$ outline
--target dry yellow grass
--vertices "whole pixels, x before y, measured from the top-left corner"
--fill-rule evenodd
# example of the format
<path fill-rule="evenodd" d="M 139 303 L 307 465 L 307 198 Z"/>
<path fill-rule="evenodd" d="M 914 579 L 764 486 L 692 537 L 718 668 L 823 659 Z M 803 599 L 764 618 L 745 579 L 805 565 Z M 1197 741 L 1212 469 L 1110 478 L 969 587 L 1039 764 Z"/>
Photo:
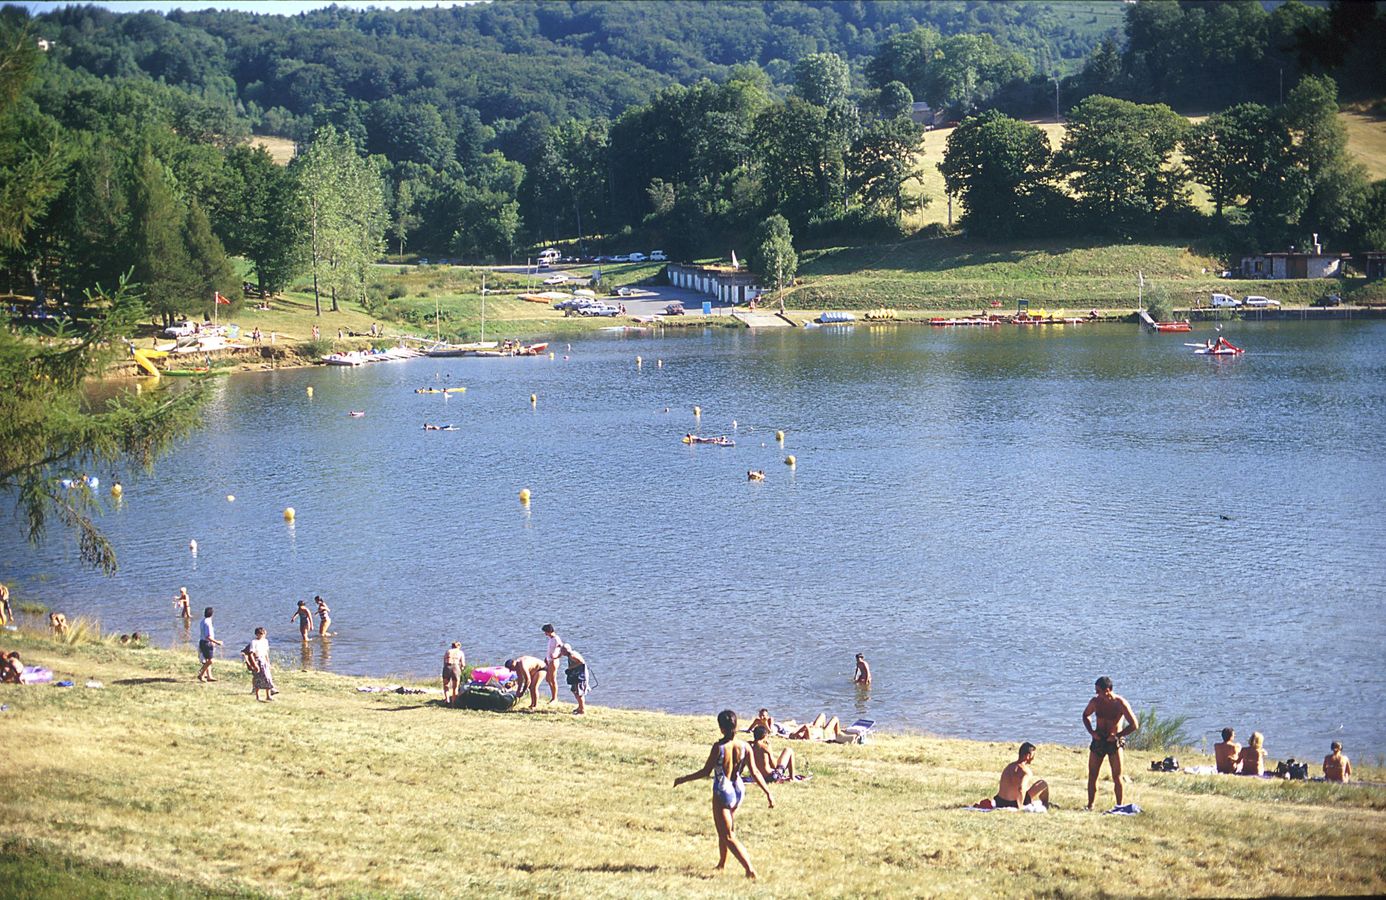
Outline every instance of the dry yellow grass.
<path fill-rule="evenodd" d="M 716 733 L 711 716 L 687 717 L 599 708 L 578 720 L 563 701 L 536 714 L 482 714 L 448 710 L 426 697 L 358 694 L 357 680 L 280 668 L 281 703 L 255 704 L 241 666 L 222 663 L 217 685 L 195 684 L 193 654 L 96 646 L 60 647 L 36 636 L 18 642 L 27 656 L 79 681 L 99 677 L 105 690 L 1 687 L 6 752 L 0 755 L 0 881 L 24 897 L 104 894 L 117 884 L 174 895 L 213 892 L 489 896 L 844 896 L 1257 895 L 1386 892 L 1386 790 L 1149 773 L 1147 754 L 1131 753 L 1132 797 L 1146 813 L 1125 819 L 1081 812 L 1085 750 L 1042 745 L 1037 762 L 1064 808 L 1042 815 L 965 813 L 960 806 L 991 793 L 1013 746 L 894 734 L 866 746 L 796 745 L 812 782 L 776 789 L 774 811 L 752 790 L 737 825 L 763 880 L 750 886 L 733 872 L 715 873 L 707 782 L 672 789 L 673 777 L 699 768 Z"/>
<path fill-rule="evenodd" d="M 276 164 L 283 165 L 288 165 L 296 155 L 296 144 L 292 139 L 274 136 L 254 135 L 247 142 L 253 146 L 260 146 L 266 149 Z"/>
<path fill-rule="evenodd" d="M 1386 178 L 1386 118 L 1373 113 L 1368 109 L 1340 112 L 1340 117 L 1347 129 L 1349 142 L 1348 147 L 1349 153 L 1366 167 L 1370 178 L 1374 180 Z"/>

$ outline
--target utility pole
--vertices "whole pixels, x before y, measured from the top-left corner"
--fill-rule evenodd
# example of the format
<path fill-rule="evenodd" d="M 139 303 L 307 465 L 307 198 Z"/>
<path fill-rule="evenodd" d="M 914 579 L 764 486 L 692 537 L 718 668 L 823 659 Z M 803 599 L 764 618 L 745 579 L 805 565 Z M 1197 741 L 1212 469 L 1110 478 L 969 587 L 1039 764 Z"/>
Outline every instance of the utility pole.
<path fill-rule="evenodd" d="M 1060 121 L 1060 83 L 1057 75 L 1052 76 L 1055 86 L 1055 121 L 1057 125 Z"/>

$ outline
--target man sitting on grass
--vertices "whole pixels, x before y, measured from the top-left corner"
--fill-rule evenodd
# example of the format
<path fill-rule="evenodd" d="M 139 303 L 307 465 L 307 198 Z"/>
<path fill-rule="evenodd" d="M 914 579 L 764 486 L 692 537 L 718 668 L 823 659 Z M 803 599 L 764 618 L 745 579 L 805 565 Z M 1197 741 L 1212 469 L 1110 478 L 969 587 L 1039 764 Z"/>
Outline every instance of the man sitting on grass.
<path fill-rule="evenodd" d="M 792 782 L 796 777 L 794 752 L 792 748 L 783 748 L 778 755 L 769 746 L 769 732 L 765 725 L 754 725 L 752 729 L 753 740 L 750 745 L 752 753 L 752 764 L 767 782 L 772 783 Z"/>
<path fill-rule="evenodd" d="M 1333 782 L 1345 783 L 1349 781 L 1352 775 L 1352 768 L 1349 758 L 1342 753 L 1342 743 L 1334 740 L 1331 745 L 1331 753 L 1324 758 L 1322 767 L 1325 780 Z"/>
<path fill-rule="evenodd" d="M 1223 741 L 1214 745 L 1216 771 L 1221 774 L 1236 774 L 1237 760 L 1241 750 L 1241 745 L 1235 741 L 1235 731 L 1231 728 L 1224 728 L 1221 733 Z"/>
<path fill-rule="evenodd" d="M 994 808 L 1000 809 L 1007 808 L 1017 809 L 1037 801 L 1044 806 L 1049 806 L 1049 789 L 1046 781 L 1034 777 L 1030 767 L 1034 759 L 1036 746 L 1029 742 L 1025 742 L 1020 745 L 1017 760 L 1008 765 L 1002 772 L 998 791 L 993 800 Z"/>

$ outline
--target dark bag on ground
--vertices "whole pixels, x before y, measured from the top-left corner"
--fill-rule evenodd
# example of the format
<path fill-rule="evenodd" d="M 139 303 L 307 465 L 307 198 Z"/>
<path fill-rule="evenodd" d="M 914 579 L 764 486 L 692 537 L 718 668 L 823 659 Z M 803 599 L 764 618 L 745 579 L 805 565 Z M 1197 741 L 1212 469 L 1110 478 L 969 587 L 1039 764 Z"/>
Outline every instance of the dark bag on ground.
<path fill-rule="evenodd" d="M 1162 760 L 1151 762 L 1151 771 L 1171 772 L 1180 771 L 1180 766 L 1179 761 L 1174 757 L 1170 756 Z"/>
<path fill-rule="evenodd" d="M 516 702 L 516 695 L 512 692 L 491 687 L 483 687 L 470 685 L 458 693 L 455 703 L 456 707 L 465 709 L 503 712 L 511 710 Z"/>
<path fill-rule="evenodd" d="M 1292 780 L 1308 780 L 1309 763 L 1305 762 L 1298 762 L 1294 758 L 1290 758 L 1280 763 L 1275 774 L 1279 777 L 1286 778 Z"/>

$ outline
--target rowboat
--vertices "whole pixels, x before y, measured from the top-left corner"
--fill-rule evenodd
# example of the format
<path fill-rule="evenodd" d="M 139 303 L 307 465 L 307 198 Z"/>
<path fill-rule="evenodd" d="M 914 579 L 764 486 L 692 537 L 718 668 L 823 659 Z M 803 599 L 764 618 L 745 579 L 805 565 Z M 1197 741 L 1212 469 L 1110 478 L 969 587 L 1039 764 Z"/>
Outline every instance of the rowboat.
<path fill-rule="evenodd" d="M 1191 323 L 1187 321 L 1175 321 L 1173 322 L 1155 322 L 1154 327 L 1156 332 L 1191 332 Z"/>

